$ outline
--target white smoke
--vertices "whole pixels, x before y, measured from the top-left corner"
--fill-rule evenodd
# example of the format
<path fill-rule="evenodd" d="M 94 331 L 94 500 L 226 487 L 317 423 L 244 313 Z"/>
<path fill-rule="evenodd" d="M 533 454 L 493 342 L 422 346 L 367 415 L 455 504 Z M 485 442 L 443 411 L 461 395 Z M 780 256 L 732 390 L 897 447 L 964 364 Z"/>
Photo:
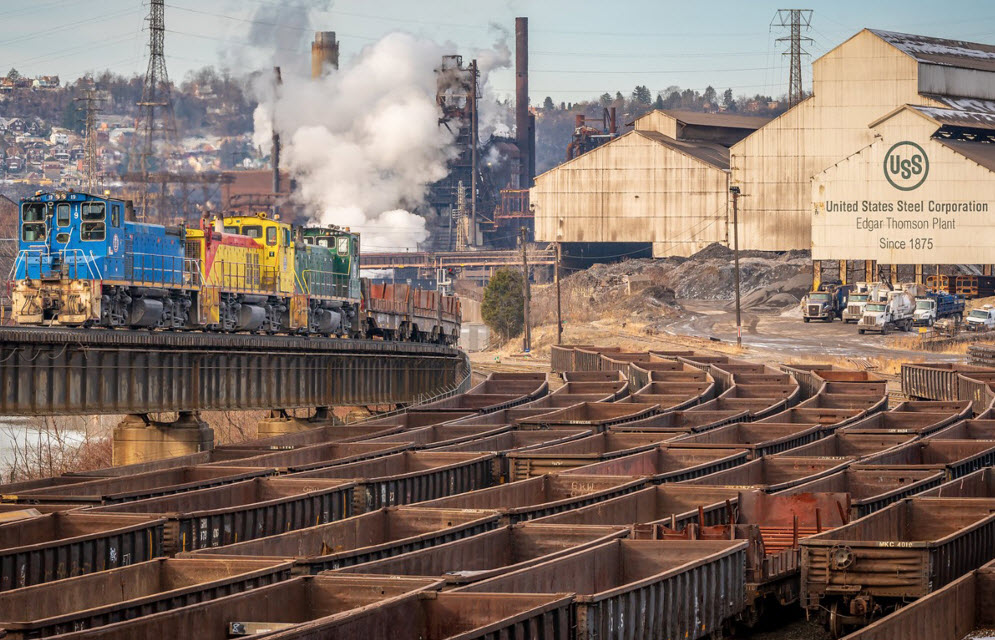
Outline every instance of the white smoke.
<path fill-rule="evenodd" d="M 347 64 L 317 80 L 291 76 L 275 92 L 272 81 L 261 80 L 259 89 L 270 96 L 261 100 L 255 115 L 255 143 L 266 148 L 271 138 L 271 121 L 281 134 L 282 164 L 298 183 L 298 197 L 318 222 L 349 227 L 363 234 L 363 246 L 373 250 L 413 249 L 428 237 L 425 219 L 409 211 L 423 201 L 428 185 L 447 176 L 447 162 L 453 154 L 453 133 L 438 124 L 440 112 L 435 100 L 436 80 L 433 70 L 446 50 L 434 43 L 404 33 L 393 33 L 363 50 Z"/>
<path fill-rule="evenodd" d="M 508 41 L 511 35 L 508 29 L 496 23 L 490 23 L 490 29 L 498 37 L 491 49 L 481 49 L 474 51 L 473 57 L 477 60 L 481 98 L 478 103 L 478 135 L 480 140 L 485 141 L 493 135 L 509 137 L 513 130 L 512 122 L 513 110 L 501 102 L 488 81 L 491 71 L 511 67 L 512 53 Z"/>
<path fill-rule="evenodd" d="M 274 125 L 281 136 L 281 165 L 297 183 L 296 196 L 315 223 L 345 226 L 362 233 L 362 247 L 371 251 L 414 249 L 429 236 L 424 218 L 412 212 L 425 202 L 428 186 L 448 175 L 447 164 L 456 154 L 454 133 L 438 123 L 442 113 L 436 101 L 437 80 L 435 73 L 444 55 L 458 52 L 450 42 L 445 46 L 404 33 L 390 33 L 349 60 L 343 54 L 339 70 L 331 70 L 319 80 L 310 79 L 306 42 L 314 26 L 313 11 L 328 8 L 329 0 L 286 0 L 279 5 L 266 5 L 257 11 L 250 39 L 261 50 L 271 50 L 273 61 L 282 67 L 283 84 L 277 88 L 270 73 L 259 74 L 253 84 L 259 105 L 254 114 L 254 143 L 268 153 Z M 508 135 L 507 109 L 499 109 L 486 80 L 492 70 L 511 65 L 508 31 L 495 27 L 500 34 L 494 48 L 472 52 L 479 63 L 481 95 L 479 116 L 480 140 L 486 140 L 491 134 Z M 260 10 L 277 11 L 278 15 L 259 15 Z M 301 50 L 291 61 L 286 54 Z"/>

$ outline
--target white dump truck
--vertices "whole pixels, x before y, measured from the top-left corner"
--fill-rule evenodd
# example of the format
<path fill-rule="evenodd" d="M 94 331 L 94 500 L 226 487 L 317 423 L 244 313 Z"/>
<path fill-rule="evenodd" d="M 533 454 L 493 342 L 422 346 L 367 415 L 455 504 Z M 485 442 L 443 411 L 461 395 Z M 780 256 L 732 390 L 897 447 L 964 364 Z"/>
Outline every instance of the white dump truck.
<path fill-rule="evenodd" d="M 907 331 L 912 328 L 915 308 L 915 300 L 912 294 L 903 290 L 896 290 L 888 293 L 887 300 L 882 302 L 869 302 L 865 304 L 864 314 L 858 325 L 858 333 L 863 334 L 869 332 L 886 333 L 892 329 Z"/>
<path fill-rule="evenodd" d="M 880 282 L 866 283 L 868 282 L 858 282 L 849 297 L 847 308 L 843 312 L 842 319 L 844 323 L 858 323 L 863 316 L 866 303 L 871 302 L 878 302 L 887 300 L 887 294 L 891 289 L 890 285 Z"/>

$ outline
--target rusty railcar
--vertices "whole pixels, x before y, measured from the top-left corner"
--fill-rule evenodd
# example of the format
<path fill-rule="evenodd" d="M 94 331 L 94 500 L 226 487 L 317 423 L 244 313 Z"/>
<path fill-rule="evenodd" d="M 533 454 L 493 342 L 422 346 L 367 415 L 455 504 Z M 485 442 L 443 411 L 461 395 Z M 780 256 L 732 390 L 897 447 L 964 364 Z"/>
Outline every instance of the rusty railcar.
<path fill-rule="evenodd" d="M 0 593 L 0 625 L 9 640 L 25 640 L 98 627 L 210 600 L 290 579 L 292 566 L 291 562 L 266 560 L 238 560 L 230 561 L 159 558 L 115 569 Z"/>
<path fill-rule="evenodd" d="M 714 525 L 729 522 L 729 509 L 737 507 L 740 489 L 723 487 L 692 486 L 670 483 L 653 485 L 601 502 L 537 519 L 534 523 L 573 525 L 612 525 L 661 524 L 675 531 L 682 530 L 690 524 Z"/>
<path fill-rule="evenodd" d="M 748 411 L 742 410 L 699 411 L 670 411 L 645 418 L 613 426 L 612 431 L 619 433 L 628 432 L 695 433 L 709 430 L 724 425 L 745 421 L 750 417 Z"/>
<path fill-rule="evenodd" d="M 569 442 L 592 435 L 593 431 L 589 429 L 558 429 L 556 430 L 518 430 L 504 431 L 495 435 L 437 448 L 436 451 L 447 452 L 493 452 L 497 454 L 493 461 L 493 477 L 498 483 L 510 481 L 510 464 L 508 455 L 513 452 L 526 451 L 542 447 Z"/>
<path fill-rule="evenodd" d="M 866 411 L 859 409 L 825 408 L 813 407 L 809 408 L 793 407 L 782 412 L 757 421 L 763 423 L 769 422 L 780 423 L 800 423 L 804 424 L 811 423 L 819 424 L 827 434 L 834 432 L 837 428 L 845 426 L 866 416 Z"/>
<path fill-rule="evenodd" d="M 219 598 L 92 629 L 68 633 L 56 637 L 68 640 L 133 640 L 137 638 L 196 638 L 200 640 L 227 640 L 233 637 L 283 631 L 280 635 L 270 635 L 266 637 L 288 637 L 282 634 L 303 630 L 314 633 L 314 625 L 341 619 L 352 613 L 360 613 L 394 602 L 403 597 L 439 588 L 439 581 L 423 578 L 330 575 L 326 576 L 303 576 Z"/>
<path fill-rule="evenodd" d="M 476 582 L 531 566 L 618 538 L 628 536 L 629 527 L 602 525 L 565 526 L 527 523 L 515 525 L 507 525 L 494 530 L 418 550 L 410 551 L 395 556 L 336 569 L 336 573 L 379 574 L 421 576 L 439 576 L 452 586 Z"/>
<path fill-rule="evenodd" d="M 794 494 L 805 492 L 837 492 L 850 494 L 850 511 L 847 517 L 847 521 L 855 520 L 881 509 L 901 499 L 918 494 L 941 484 L 945 479 L 942 471 L 935 469 L 907 470 L 881 469 L 860 469 L 850 468 L 779 492 L 777 495 Z"/>
<path fill-rule="evenodd" d="M 566 408 L 531 416 L 517 421 L 522 429 L 590 428 L 599 431 L 603 431 L 614 425 L 621 424 L 650 416 L 659 412 L 659 404 L 631 403 L 583 402 Z"/>
<path fill-rule="evenodd" d="M 325 443 L 274 451 L 262 451 L 252 448 L 236 451 L 240 454 L 247 453 L 252 456 L 232 460 L 210 463 L 207 467 L 234 465 L 274 469 L 284 472 L 291 470 L 303 470 L 371 459 L 400 452 L 412 447 L 413 443 L 409 440 L 400 442 L 390 441 L 379 442 L 365 441 L 346 443 Z"/>
<path fill-rule="evenodd" d="M 85 513 L 102 514 L 153 514 L 167 519 L 165 546 L 167 553 L 227 545 L 235 542 L 269 536 L 291 530 L 334 521 L 351 515 L 355 484 L 347 480 L 309 480 L 263 477 L 217 487 L 141 500 L 88 508 Z"/>
<path fill-rule="evenodd" d="M 328 524 L 316 526 L 218 548 L 208 548 L 184 553 L 179 557 L 213 558 L 292 559 L 302 571 L 313 574 L 390 557 L 415 550 L 424 549 L 495 529 L 500 525 L 500 513 L 490 510 L 411 508 L 391 507 Z"/>
<path fill-rule="evenodd" d="M 502 640 L 524 638 L 531 640 L 569 640 L 573 637 L 570 616 L 571 594 L 479 594 L 430 591 L 407 596 L 360 609 L 348 615 L 328 618 L 292 628 L 272 637 L 276 640 L 327 640 L 331 638 L 365 638 L 369 640 L 443 640 L 448 638 L 463 640 Z"/>
<path fill-rule="evenodd" d="M 27 504 L 57 503 L 100 504 L 109 504 L 149 498 L 224 485 L 273 474 L 277 470 L 268 468 L 203 466 L 179 467 L 125 477 L 87 478 L 73 478 L 74 482 L 20 491 L 15 494 L 3 494 L 2 500 Z"/>
<path fill-rule="evenodd" d="M 741 465 L 683 481 L 686 484 L 695 485 L 726 486 L 759 489 L 769 493 L 780 491 L 845 469 L 852 459 L 844 458 L 809 458 L 784 455 L 759 458 Z"/>
<path fill-rule="evenodd" d="M 953 479 L 995 464 L 995 441 L 979 440 L 952 440 L 930 439 L 922 441 L 916 441 L 881 453 L 868 460 L 863 460 L 856 464 L 855 468 L 890 469 L 916 469 L 931 468 L 943 470 L 947 479 Z"/>
<path fill-rule="evenodd" d="M 880 395 L 872 394 L 856 395 L 844 393 L 820 393 L 797 404 L 798 408 L 856 409 L 864 410 L 867 414 L 873 414 L 882 411 L 888 407 L 888 396 L 884 394 Z"/>
<path fill-rule="evenodd" d="M 740 448 L 748 451 L 751 460 L 780 452 L 785 452 L 818 439 L 822 436 L 822 430 L 819 424 L 775 423 L 734 423 L 702 432 L 677 437 L 670 441 L 675 446 L 694 448 Z"/>
<path fill-rule="evenodd" d="M 463 509 L 488 509 L 500 511 L 502 520 L 512 524 L 582 507 L 600 502 L 641 489 L 646 483 L 645 478 L 603 476 L 559 475 L 544 475 L 420 503 L 416 507 Z"/>
<path fill-rule="evenodd" d="M 552 593 L 567 591 L 575 593 L 573 604 L 576 640 L 587 640 L 637 637 L 654 638 L 702 638 L 721 631 L 723 624 L 741 612 L 745 604 L 745 570 L 746 543 L 741 541 L 627 540 L 612 541 L 530 567 L 458 588 L 456 592 L 497 593 Z"/>
<path fill-rule="evenodd" d="M 600 461 L 612 459 L 652 449 L 664 442 L 680 436 L 678 434 L 642 433 L 614 433 L 609 430 L 569 442 L 521 451 L 508 453 L 509 469 L 509 478 L 514 481 L 540 476 L 549 473 L 557 473 L 591 464 Z"/>
<path fill-rule="evenodd" d="M 922 437 L 930 434 L 952 424 L 961 419 L 956 412 L 903 412 L 897 413 L 889 411 L 876 413 L 839 429 L 842 433 L 900 433 L 911 434 Z"/>
<path fill-rule="evenodd" d="M 925 640 L 960 640 L 964 638 L 988 638 L 995 627 L 995 611 L 990 604 L 995 598 L 995 568 L 990 563 L 957 579 L 945 586 L 847 636 L 847 640 L 888 640 L 914 638 Z"/>
<path fill-rule="evenodd" d="M 802 579 L 802 605 L 817 615 L 827 612 L 828 625 L 838 636 L 846 626 L 862 626 L 881 613 L 926 595 L 991 560 L 995 553 L 995 517 L 986 501 L 951 498 L 907 498 L 865 517 L 833 530 L 805 538 L 801 541 Z"/>
<path fill-rule="evenodd" d="M 744 464 L 747 460 L 747 452 L 742 449 L 693 449 L 661 445 L 649 450 L 568 470 L 561 474 L 565 476 L 576 475 L 599 475 L 636 477 L 645 475 L 651 483 L 678 482 L 707 475 Z"/>
<path fill-rule="evenodd" d="M 164 537 L 165 519 L 115 514 L 87 514 L 76 511 L 65 513 L 53 513 L 0 525 L 0 591 L 4 591 L 107 570 L 149 560 L 164 555 Z"/>
<path fill-rule="evenodd" d="M 287 478 L 308 482 L 318 482 L 322 479 L 351 479 L 356 485 L 354 506 L 357 514 L 389 506 L 409 504 L 487 487 L 493 483 L 492 470 L 495 453 L 463 453 L 428 451 L 407 451 L 374 459 L 290 474 Z"/>
<path fill-rule="evenodd" d="M 844 457 L 853 458 L 857 461 L 871 461 L 884 452 L 916 441 L 916 436 L 912 434 L 872 433 L 834 433 L 820 439 L 784 452 L 773 454 L 778 456 L 821 457 Z"/>

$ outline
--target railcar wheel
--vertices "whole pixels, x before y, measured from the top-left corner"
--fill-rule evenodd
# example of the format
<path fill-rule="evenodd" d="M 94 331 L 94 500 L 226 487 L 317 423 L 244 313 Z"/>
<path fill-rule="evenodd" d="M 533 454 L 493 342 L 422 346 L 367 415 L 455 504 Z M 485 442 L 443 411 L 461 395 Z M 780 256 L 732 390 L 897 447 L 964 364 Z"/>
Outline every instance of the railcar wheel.
<path fill-rule="evenodd" d="M 828 625 L 831 636 L 835 639 L 841 638 L 845 635 L 844 626 L 841 617 L 839 600 L 832 603 L 829 609 L 829 616 Z"/>

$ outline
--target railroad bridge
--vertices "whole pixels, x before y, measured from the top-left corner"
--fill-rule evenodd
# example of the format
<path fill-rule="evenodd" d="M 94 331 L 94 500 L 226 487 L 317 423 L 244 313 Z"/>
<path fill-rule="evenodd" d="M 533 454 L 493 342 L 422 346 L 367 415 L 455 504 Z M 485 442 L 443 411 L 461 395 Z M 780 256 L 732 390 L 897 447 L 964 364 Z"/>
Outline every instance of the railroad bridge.
<path fill-rule="evenodd" d="M 434 344 L 256 335 L 6 327 L 0 329 L 0 416 L 40 416 L 114 414 L 130 415 L 115 432 L 115 463 L 123 463 L 210 448 L 214 436 L 196 414 L 200 411 L 316 409 L 316 423 L 324 416 L 324 408 L 341 405 L 405 404 L 455 391 L 470 376 L 467 357 L 455 348 Z M 179 421 L 163 424 L 150 420 L 148 413 L 179 412 Z M 276 418 L 287 423 L 282 430 L 294 429 L 294 419 Z M 136 455 L 118 456 L 118 449 L 133 449 Z"/>

